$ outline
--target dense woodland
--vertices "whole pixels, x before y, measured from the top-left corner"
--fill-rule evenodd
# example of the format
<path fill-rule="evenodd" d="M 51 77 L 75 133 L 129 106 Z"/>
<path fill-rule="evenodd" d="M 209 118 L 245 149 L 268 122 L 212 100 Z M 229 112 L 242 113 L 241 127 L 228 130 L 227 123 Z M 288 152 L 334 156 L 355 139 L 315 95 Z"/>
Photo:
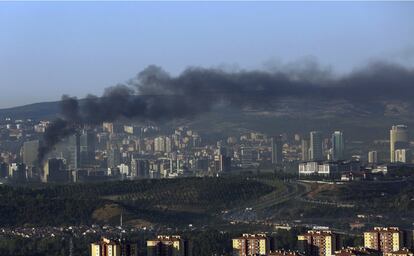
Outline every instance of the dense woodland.
<path fill-rule="evenodd" d="M 255 199 L 272 191 L 272 187 L 255 180 L 241 177 L 231 177 L 227 178 L 197 178 L 175 179 L 146 180 L 81 184 L 13 187 L 9 186 L 0 186 L 0 226 L 26 225 L 33 226 L 90 224 L 95 223 L 91 216 L 95 210 L 109 203 L 115 203 L 129 212 L 132 217 L 151 217 L 151 221 L 170 221 L 179 211 L 169 211 L 170 208 L 185 206 L 191 210 L 190 208 L 198 209 L 206 214 L 251 200 Z"/>
<path fill-rule="evenodd" d="M 21 186 L 0 185 L 0 226 L 6 227 L 21 226 L 60 226 L 98 223 L 93 217 L 95 211 L 109 204 L 118 206 L 124 210 L 126 220 L 138 218 L 154 223 L 169 225 L 178 225 L 198 222 L 209 227 L 219 220 L 217 213 L 223 210 L 242 206 L 263 196 L 283 188 L 282 176 L 284 180 L 287 175 L 269 174 L 258 174 L 260 175 L 236 176 L 213 178 L 197 178 L 146 180 L 64 185 L 47 185 L 41 184 Z M 292 199 L 270 210 L 282 218 L 287 216 L 308 219 L 317 218 L 328 219 L 339 219 L 354 218 L 356 213 L 379 213 L 402 216 L 409 216 L 414 208 L 414 182 L 409 179 L 404 179 L 397 182 L 391 180 L 379 182 L 357 182 L 319 188 L 314 200 L 353 203 L 355 208 L 342 208 L 329 205 L 318 205 Z M 46 255 L 69 255 L 69 237 L 47 238 L 43 239 L 8 237 L 0 237 L 0 255 Z M 231 238 L 247 231 L 231 227 L 221 231 L 213 230 L 195 231 L 181 234 L 191 239 L 195 255 L 230 255 Z M 296 235 L 300 230 L 274 232 L 276 248 L 296 249 Z M 89 243 L 100 238 L 92 237 L 73 237 L 73 255 L 88 255 Z M 151 235 L 135 234 L 134 239 L 139 242 L 140 247 L 145 251 L 145 242 Z M 360 237 L 344 237 L 344 244 L 357 244 Z M 401 218 L 392 218 L 392 222 Z M 386 223 L 386 218 L 380 221 Z"/>

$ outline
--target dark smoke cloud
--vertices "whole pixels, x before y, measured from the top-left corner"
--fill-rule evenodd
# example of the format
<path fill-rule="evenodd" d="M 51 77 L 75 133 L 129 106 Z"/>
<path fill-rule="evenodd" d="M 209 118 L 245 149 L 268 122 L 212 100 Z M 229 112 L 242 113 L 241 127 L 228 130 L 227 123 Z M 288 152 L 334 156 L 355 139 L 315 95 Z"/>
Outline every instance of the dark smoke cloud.
<path fill-rule="evenodd" d="M 63 138 L 73 133 L 80 127 L 87 125 L 98 125 L 106 121 L 113 121 L 119 118 L 138 118 L 144 120 L 156 120 L 189 117 L 212 110 L 216 105 L 223 105 L 239 107 L 253 107 L 262 106 L 283 97 L 307 98 L 318 100 L 343 99 L 351 101 L 365 101 L 387 99 L 411 99 L 414 95 L 414 74 L 413 70 L 400 66 L 381 62 L 377 62 L 344 76 L 335 78 L 325 70 L 320 70 L 317 65 L 305 65 L 306 69 L 302 67 L 295 71 L 291 66 L 289 70 L 276 70 L 271 72 L 259 71 L 248 71 L 226 72 L 219 69 L 190 68 L 174 78 L 158 66 L 149 66 L 135 77 L 126 83 L 107 88 L 101 98 L 91 95 L 82 100 L 67 96 L 62 96 L 61 107 L 62 111 L 61 118 L 54 121 L 45 132 L 42 149 L 39 155 L 40 163 L 47 153 Z"/>
<path fill-rule="evenodd" d="M 43 140 L 39 148 L 38 155 L 38 162 L 39 166 L 42 166 L 42 162 L 47 153 L 58 143 L 63 139 L 68 136 L 76 132 L 76 128 L 74 124 L 73 124 L 68 121 L 58 118 L 51 123 L 47 128 L 43 136 Z"/>

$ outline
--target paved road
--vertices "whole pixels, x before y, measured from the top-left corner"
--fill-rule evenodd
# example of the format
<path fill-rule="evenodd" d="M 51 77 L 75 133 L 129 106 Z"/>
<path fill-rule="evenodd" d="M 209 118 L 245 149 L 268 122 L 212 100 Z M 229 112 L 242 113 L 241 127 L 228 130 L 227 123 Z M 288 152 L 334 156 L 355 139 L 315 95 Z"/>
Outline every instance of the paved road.
<path fill-rule="evenodd" d="M 290 200 L 297 198 L 309 192 L 309 187 L 295 181 L 286 181 L 283 183 L 284 187 L 283 190 L 277 189 L 273 192 L 266 195 L 260 198 L 255 202 L 233 209 L 229 211 L 223 215 L 224 218 L 230 220 L 244 221 L 253 220 L 257 219 L 257 213 L 262 212 L 268 209 L 271 209 Z M 270 182 L 266 182 L 267 184 L 272 185 Z M 277 184 L 272 184 L 275 186 Z"/>

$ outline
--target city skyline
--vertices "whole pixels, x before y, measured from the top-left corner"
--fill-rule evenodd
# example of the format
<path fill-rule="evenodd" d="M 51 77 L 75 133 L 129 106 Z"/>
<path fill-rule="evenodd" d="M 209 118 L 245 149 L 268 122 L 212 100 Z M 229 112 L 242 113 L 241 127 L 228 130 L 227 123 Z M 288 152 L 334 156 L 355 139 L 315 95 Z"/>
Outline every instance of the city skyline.
<path fill-rule="evenodd" d="M 355 1 L 343 2 L 307 1 L 303 2 L 135 1 L 69 2 L 37 1 L 21 2 L 0 2 L 0 256 L 254 256 L 414 256 L 414 2 Z"/>

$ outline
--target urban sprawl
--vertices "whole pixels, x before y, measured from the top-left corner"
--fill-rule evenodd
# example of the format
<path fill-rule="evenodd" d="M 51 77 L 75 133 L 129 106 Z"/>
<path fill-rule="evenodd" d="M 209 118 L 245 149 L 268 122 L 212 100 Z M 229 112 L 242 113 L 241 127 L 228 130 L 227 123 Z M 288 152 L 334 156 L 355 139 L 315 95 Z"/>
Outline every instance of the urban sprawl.
<path fill-rule="evenodd" d="M 390 171 L 403 167 L 412 168 L 411 143 L 409 139 L 407 125 L 393 125 L 388 139 L 369 142 L 354 141 L 345 138 L 342 131 L 334 131 L 330 134 L 324 134 L 319 131 L 312 131 L 307 134 L 289 134 L 271 135 L 251 131 L 219 139 L 205 138 L 197 132 L 187 127 L 179 127 L 167 132 L 154 125 L 143 125 L 103 123 L 101 127 L 79 129 L 77 133 L 65 138 L 43 159 L 38 158 L 42 135 L 48 126 L 49 121 L 15 120 L 7 119 L 0 125 L 0 178 L 5 182 L 47 182 L 60 183 L 148 178 L 153 179 L 166 178 L 216 176 L 245 171 L 255 171 L 265 169 L 299 174 L 302 178 L 319 176 L 335 178 L 345 181 L 357 179 L 379 178 Z"/>
<path fill-rule="evenodd" d="M 372 141 L 355 141 L 345 136 L 343 131 L 339 130 L 328 132 L 314 131 L 304 134 L 295 133 L 267 134 L 256 131 L 246 131 L 223 138 L 216 138 L 184 126 L 175 128 L 161 128 L 154 124 L 104 123 L 98 127 L 84 127 L 61 141 L 43 158 L 39 158 L 39 151 L 42 146 L 42 138 L 50 121 L 18 120 L 7 118 L 0 123 L 0 179 L 3 184 L 40 183 L 78 183 L 120 180 L 151 179 L 168 179 L 184 177 L 217 177 L 229 175 L 267 171 L 295 175 L 300 181 L 339 182 L 350 182 L 362 180 L 382 180 L 395 171 L 403 169 L 413 169 L 411 148 L 413 143 L 409 140 L 408 127 L 404 125 L 393 125 L 389 132 L 389 137 Z M 351 247 L 343 247 L 340 233 L 326 227 L 314 227 L 297 236 L 297 248 L 285 249 L 275 246 L 278 242 L 267 232 L 251 234 L 243 234 L 230 240 L 235 255 L 412 255 L 413 239 L 412 232 L 395 227 L 375 227 L 362 233 L 363 244 Z M 138 243 L 127 240 L 117 233 L 120 229 L 107 226 L 107 230 L 101 231 L 102 239 L 90 245 L 90 255 L 138 255 Z M 153 239 L 146 241 L 148 255 L 192 255 L 191 238 L 184 238 L 179 235 L 158 235 Z M 93 231 L 94 234 L 99 226 L 93 227 L 70 227 L 74 230 L 64 230 L 60 228 L 1 228 L 1 234 L 9 236 L 35 237 L 40 235 L 35 230 L 43 230 L 45 236 L 58 236 L 75 230 L 81 234 Z"/>

